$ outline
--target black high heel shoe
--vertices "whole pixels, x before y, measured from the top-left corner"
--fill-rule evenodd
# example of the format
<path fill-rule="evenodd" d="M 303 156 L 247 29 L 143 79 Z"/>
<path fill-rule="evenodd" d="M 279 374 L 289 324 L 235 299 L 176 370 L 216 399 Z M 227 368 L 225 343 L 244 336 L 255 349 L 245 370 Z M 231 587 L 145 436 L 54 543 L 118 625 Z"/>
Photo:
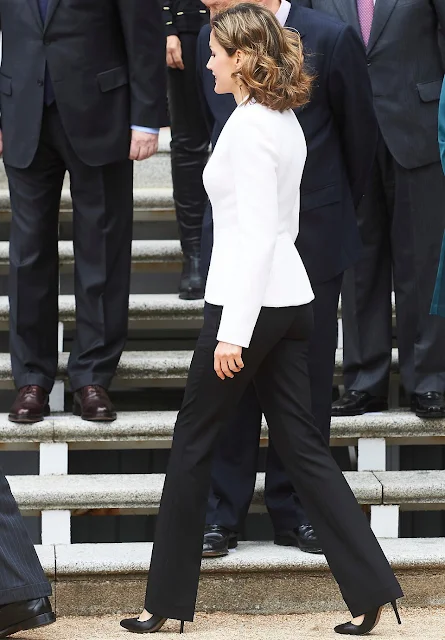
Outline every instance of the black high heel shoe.
<path fill-rule="evenodd" d="M 366 635 L 376 627 L 379 621 L 383 607 L 382 606 L 365 614 L 363 622 L 359 625 L 349 622 L 339 625 L 333 629 L 337 634 L 353 635 Z M 391 603 L 399 625 L 401 621 L 398 611 L 396 601 L 391 602 Z"/>
<path fill-rule="evenodd" d="M 139 621 L 137 618 L 125 619 L 120 622 L 120 626 L 131 632 L 140 634 L 145 633 L 154 633 L 160 630 L 164 625 L 168 619 L 156 615 L 152 615 L 150 619 L 146 621 Z M 181 621 L 180 631 L 181 635 L 184 631 L 184 621 Z"/>

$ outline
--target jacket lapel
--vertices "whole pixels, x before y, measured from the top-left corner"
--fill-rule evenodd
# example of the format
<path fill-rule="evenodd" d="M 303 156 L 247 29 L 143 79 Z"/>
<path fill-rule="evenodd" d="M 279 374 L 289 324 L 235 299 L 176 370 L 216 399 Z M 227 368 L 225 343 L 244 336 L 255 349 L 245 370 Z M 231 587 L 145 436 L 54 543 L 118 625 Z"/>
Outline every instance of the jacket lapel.
<path fill-rule="evenodd" d="M 60 2 L 60 0 L 49 0 L 48 5 L 47 13 L 44 28 L 45 31 L 48 27 Z"/>
<path fill-rule="evenodd" d="M 370 37 L 367 49 L 368 54 L 372 50 L 382 33 L 398 1 L 399 0 L 376 0 L 374 15 Z"/>
<path fill-rule="evenodd" d="M 337 10 L 343 21 L 353 26 L 360 36 L 362 37 L 360 25 L 358 17 L 357 6 L 356 0 L 332 0 Z"/>
<path fill-rule="evenodd" d="M 292 29 L 292 28 L 297 30 L 302 40 L 303 40 L 306 34 L 306 25 L 304 21 L 301 17 L 301 12 L 298 5 L 291 0 L 291 8 L 287 20 L 286 19 L 285 27 Z"/>
<path fill-rule="evenodd" d="M 30 7 L 31 12 L 36 20 L 37 23 L 40 29 L 44 28 L 43 27 L 42 20 L 40 14 L 38 3 L 38 0 L 28 0 L 28 3 Z"/>

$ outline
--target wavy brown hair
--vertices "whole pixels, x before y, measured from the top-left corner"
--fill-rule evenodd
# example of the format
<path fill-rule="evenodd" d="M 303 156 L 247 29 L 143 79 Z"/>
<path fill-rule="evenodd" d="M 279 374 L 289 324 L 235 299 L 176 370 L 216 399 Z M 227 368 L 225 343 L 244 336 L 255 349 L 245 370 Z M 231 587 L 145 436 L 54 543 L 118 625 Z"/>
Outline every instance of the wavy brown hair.
<path fill-rule="evenodd" d="M 299 107 L 309 103 L 311 88 L 314 78 L 305 68 L 302 42 L 299 33 L 282 27 L 272 12 L 264 6 L 245 1 L 222 11 L 212 17 L 211 24 L 214 36 L 230 57 L 239 50 L 245 54 L 245 59 L 240 70 L 236 75 L 246 87 L 249 98 L 274 110 L 282 111 Z"/>

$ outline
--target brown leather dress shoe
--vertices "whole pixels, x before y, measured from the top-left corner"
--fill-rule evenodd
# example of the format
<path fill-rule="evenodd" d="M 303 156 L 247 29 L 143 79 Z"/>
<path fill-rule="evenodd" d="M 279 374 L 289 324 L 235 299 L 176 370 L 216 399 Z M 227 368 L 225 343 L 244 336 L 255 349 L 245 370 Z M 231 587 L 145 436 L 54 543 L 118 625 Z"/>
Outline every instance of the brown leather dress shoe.
<path fill-rule="evenodd" d="M 79 389 L 74 393 L 73 414 L 80 416 L 85 420 L 90 421 L 114 421 L 116 418 L 116 412 L 105 389 L 98 385 L 89 385 Z"/>
<path fill-rule="evenodd" d="M 50 414 L 50 408 L 48 402 L 49 395 L 47 391 L 41 387 L 36 385 L 28 385 L 19 389 L 18 394 L 12 406 L 8 417 L 11 422 L 20 423 L 33 423 L 41 421 Z"/>

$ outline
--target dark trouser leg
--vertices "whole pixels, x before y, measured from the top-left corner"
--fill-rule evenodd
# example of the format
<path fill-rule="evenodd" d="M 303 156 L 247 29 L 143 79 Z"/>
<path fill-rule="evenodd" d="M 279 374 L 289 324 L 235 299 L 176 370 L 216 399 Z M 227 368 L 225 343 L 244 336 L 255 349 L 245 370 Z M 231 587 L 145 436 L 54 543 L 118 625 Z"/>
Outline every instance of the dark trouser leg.
<path fill-rule="evenodd" d="M 181 40 L 184 70 L 168 69 L 168 92 L 172 134 L 171 153 L 172 173 L 176 211 L 182 247 L 185 255 L 190 255 L 191 252 L 199 254 L 203 216 L 208 199 L 202 181 L 202 175 L 208 156 L 209 138 L 204 118 L 201 111 L 197 86 L 196 67 L 196 34 L 181 34 Z"/>
<path fill-rule="evenodd" d="M 49 111 L 45 109 L 39 146 L 32 164 L 26 170 L 6 166 L 10 190 L 12 213 L 10 240 L 10 270 L 9 279 L 10 313 L 10 346 L 13 375 L 18 388 L 31 384 L 40 386 L 50 392 L 56 375 L 58 354 L 58 223 L 60 198 L 65 170 L 64 162 L 52 141 Z"/>
<path fill-rule="evenodd" d="M 4 475 L 0 470 L 0 605 L 34 599 L 51 595 L 51 587 L 45 576 L 16 504 Z"/>
<path fill-rule="evenodd" d="M 314 329 L 309 343 L 308 364 L 312 404 L 312 411 L 316 427 L 320 430 L 327 444 L 329 444 L 330 437 L 332 386 L 335 364 L 335 353 L 337 345 L 337 318 L 339 298 L 343 273 L 326 282 L 313 284 L 315 299 L 313 303 L 314 319 Z M 309 523 L 309 518 L 301 503 L 298 494 L 294 492 L 293 487 L 273 444 L 273 434 L 269 445 L 265 499 L 276 532 L 293 528 Z"/>
<path fill-rule="evenodd" d="M 397 335 L 402 383 L 407 393 L 443 392 L 445 388 L 445 325 L 440 318 L 429 315 L 445 223 L 445 181 L 440 162 L 416 169 L 406 170 L 393 161 L 395 168 L 395 200 L 392 224 L 393 265 L 397 310 Z"/>
<path fill-rule="evenodd" d="M 332 457 L 329 449 L 319 430 L 315 426 L 311 414 L 309 381 L 307 369 L 307 340 L 297 339 L 301 334 L 299 330 L 288 334 L 290 339 L 282 339 L 263 361 L 255 378 L 258 394 L 279 454 L 316 532 L 333 574 L 338 583 L 345 601 L 353 616 L 357 616 L 394 599 L 401 597 L 402 593 L 393 573 L 352 492 Z"/>
<path fill-rule="evenodd" d="M 243 350 L 244 370 L 232 379 L 220 380 L 213 371 L 214 351 L 217 344 L 216 337 L 222 308 L 206 305 L 203 328 L 200 335 L 190 369 L 183 404 L 177 420 L 156 530 L 154 546 L 147 588 L 146 609 L 155 614 L 167 617 L 192 620 L 193 616 L 199 577 L 206 509 L 211 479 L 212 454 L 217 444 L 219 435 L 247 388 L 259 366 L 261 361 L 286 332 L 297 312 L 294 308 L 280 309 L 262 309 L 252 339 L 249 349 Z M 182 539 L 179 545 L 178 534 Z"/>
<path fill-rule="evenodd" d="M 219 524 L 236 531 L 247 514 L 255 483 L 257 451 L 261 410 L 254 390 L 250 388 L 239 404 L 235 417 L 224 431 L 215 455 L 212 473 L 212 487 L 207 515 L 207 523 Z M 315 300 L 313 304 L 314 314 L 314 328 L 309 348 L 309 370 L 313 411 L 316 424 L 329 444 L 332 388 L 337 340 L 337 310 L 342 278 L 341 274 L 330 281 L 313 285 Z M 275 532 L 290 530 L 310 522 L 277 454 L 271 437 L 267 459 L 265 493 L 265 501 Z"/>
<path fill-rule="evenodd" d="M 227 423 L 222 432 L 213 458 L 212 471 L 212 484 L 209 496 L 206 519 L 207 524 L 219 525 L 233 531 L 238 532 L 243 525 L 249 509 L 255 486 L 262 413 L 253 384 L 249 386 L 236 410 L 236 414 Z"/>
<path fill-rule="evenodd" d="M 133 199 L 132 188 L 133 164 L 128 160 L 99 167 L 91 167 L 83 163 L 74 152 L 63 130 L 58 114 L 55 110 L 53 117 L 53 130 L 70 175 L 73 204 L 73 234 L 75 258 L 76 336 L 71 352 L 68 369 L 72 390 L 88 385 L 100 385 L 107 388 L 113 377 L 127 338 L 129 288 L 130 284 Z"/>
<path fill-rule="evenodd" d="M 193 619 L 200 569 L 205 510 L 210 482 L 212 452 L 217 442 L 218 434 L 253 377 L 266 400 L 262 405 L 272 426 L 276 446 L 295 485 L 300 487 L 304 506 L 317 529 L 327 556 L 354 616 L 401 596 L 400 588 L 343 476 L 331 457 L 329 449 L 312 420 L 310 413 L 310 393 L 307 366 L 308 337 L 312 320 L 309 306 L 299 308 L 263 309 L 258 320 L 250 347 L 243 352 L 245 368 L 233 379 L 220 381 L 213 372 L 213 358 L 221 310 L 213 307 L 206 315 L 204 325 L 191 366 L 183 406 L 179 414 L 158 519 L 147 589 L 145 608 L 156 615 L 187 620 Z M 285 340 L 287 336 L 300 339 Z"/>
<path fill-rule="evenodd" d="M 315 297 L 313 304 L 314 316 L 314 329 L 309 343 L 308 364 L 311 394 L 311 403 L 315 424 L 320 431 L 327 444 L 329 444 L 330 436 L 332 397 L 332 388 L 335 366 L 335 355 L 338 339 L 338 306 L 343 274 L 339 274 L 331 280 L 321 283 L 312 284 Z"/>
<path fill-rule="evenodd" d="M 357 213 L 360 232 L 363 243 L 363 253 L 360 262 L 345 273 L 342 294 L 342 310 L 344 337 L 344 379 L 346 388 L 366 392 L 378 396 L 387 396 L 391 361 L 392 329 L 391 293 L 392 289 L 390 235 L 390 213 L 393 207 L 394 178 L 391 174 L 391 163 L 385 143 L 380 139 L 377 155 L 370 183 Z"/>

